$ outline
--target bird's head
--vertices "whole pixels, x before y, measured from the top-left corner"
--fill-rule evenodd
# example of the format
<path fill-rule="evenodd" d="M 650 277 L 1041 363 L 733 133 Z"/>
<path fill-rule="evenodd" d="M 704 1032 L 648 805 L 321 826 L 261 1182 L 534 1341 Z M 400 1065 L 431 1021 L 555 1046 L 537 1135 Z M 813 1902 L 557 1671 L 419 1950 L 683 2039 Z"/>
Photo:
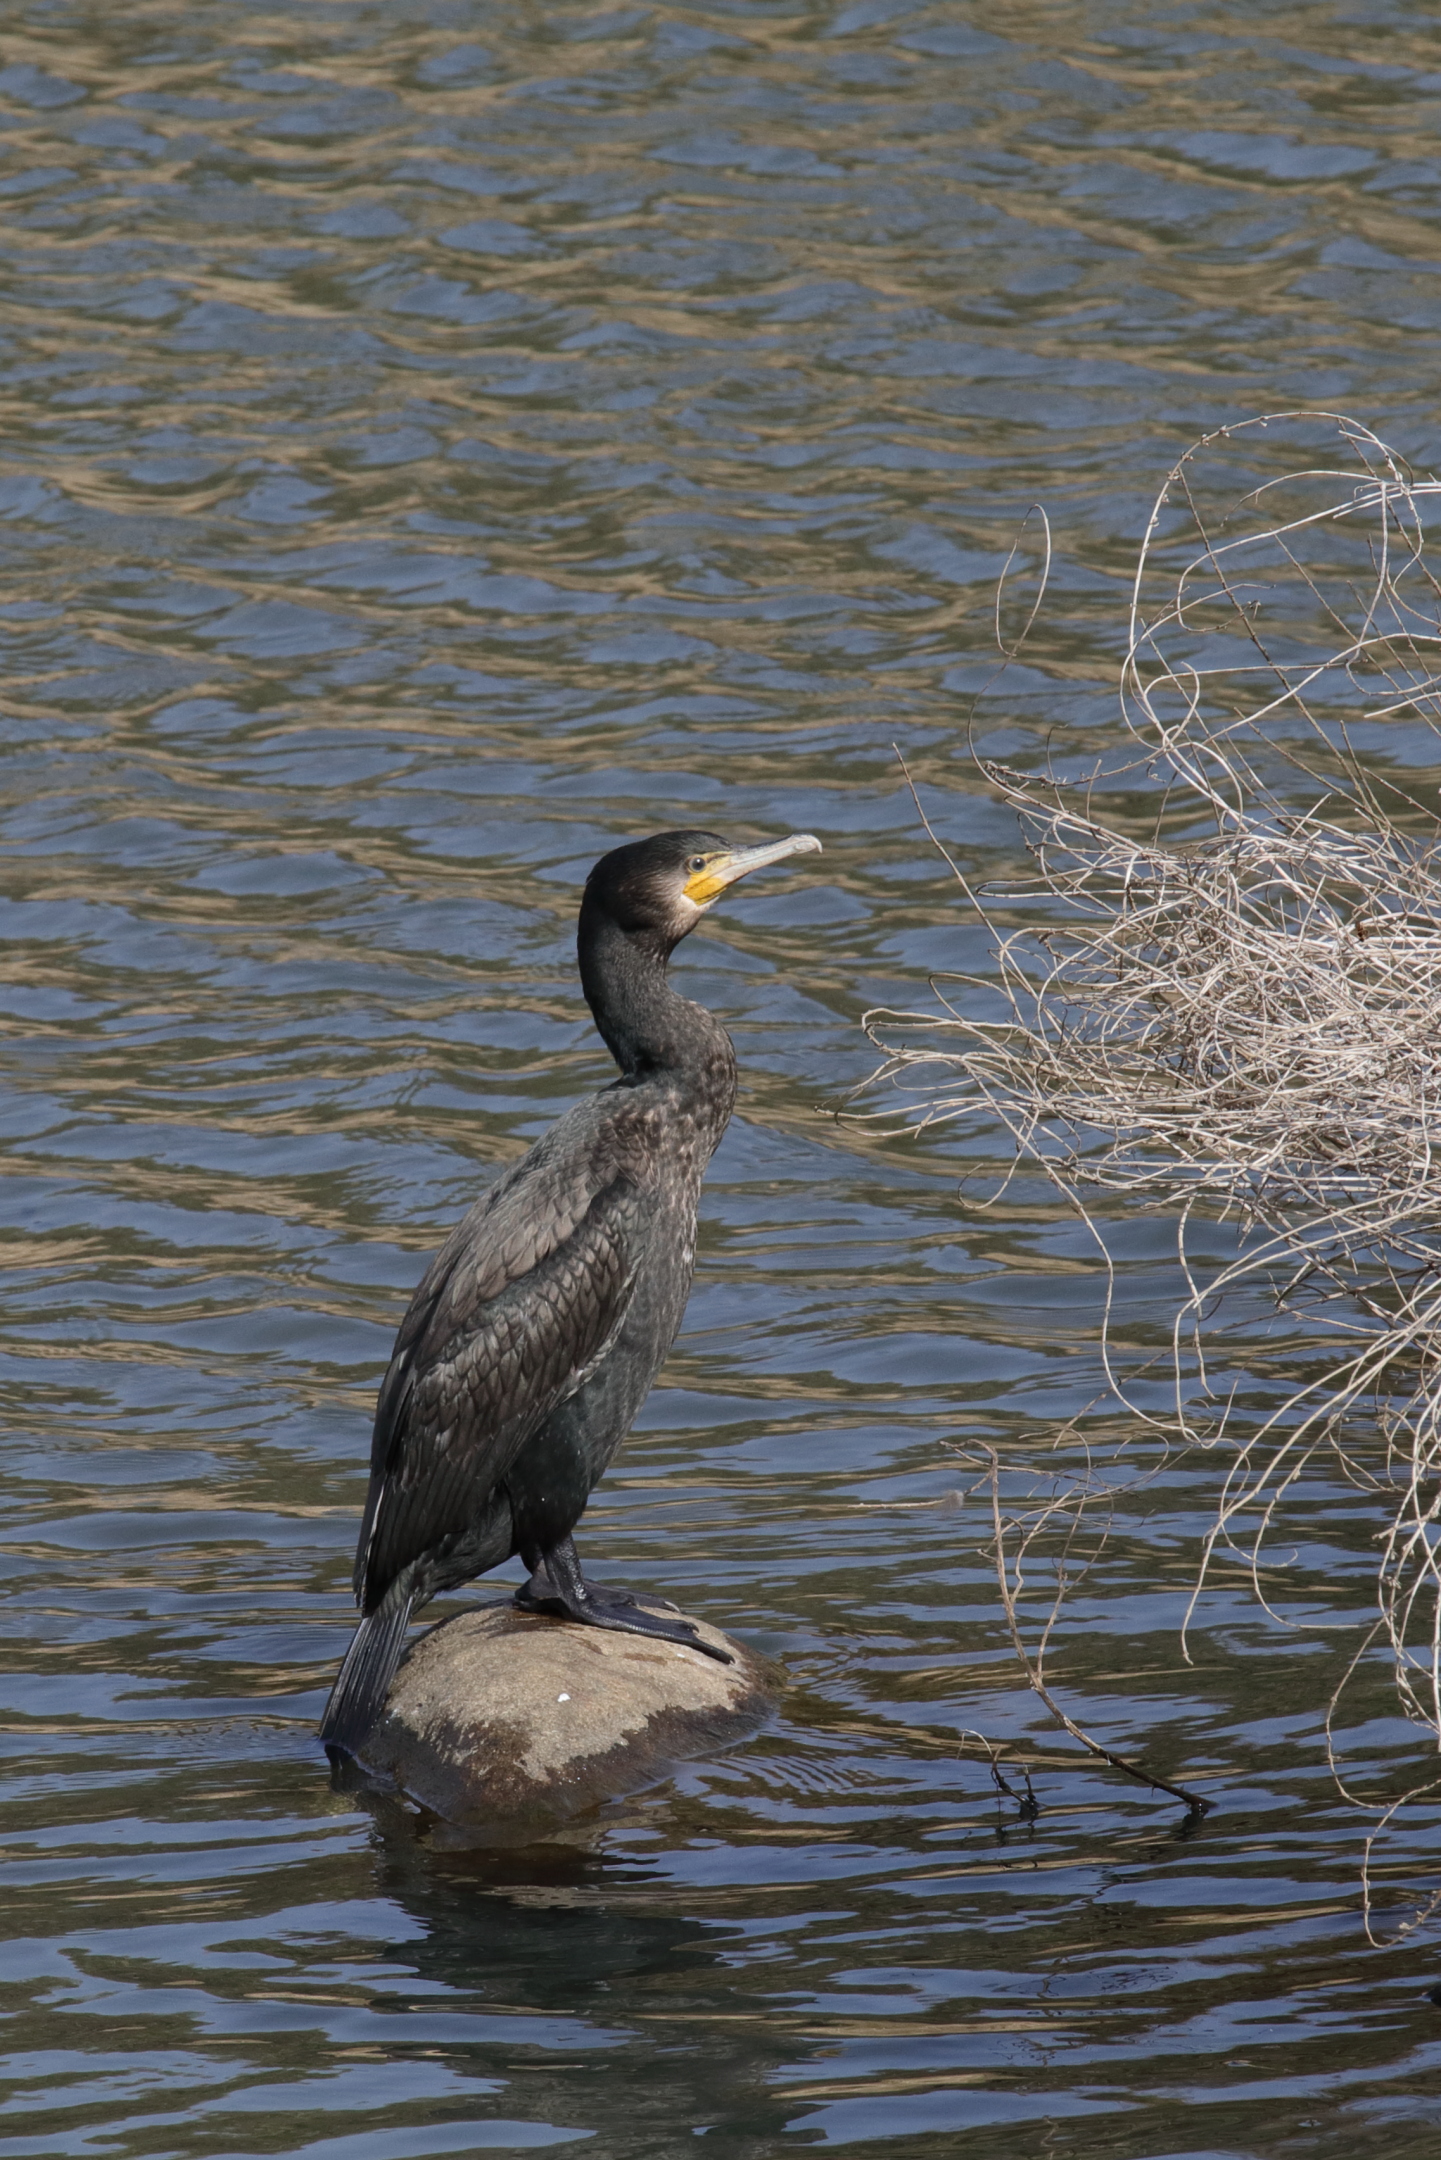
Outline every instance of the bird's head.
<path fill-rule="evenodd" d="M 733 848 L 713 832 L 682 830 L 657 834 L 613 850 L 596 863 L 586 883 L 585 909 L 597 909 L 638 942 L 667 953 L 688 933 L 725 890 L 751 872 L 798 853 L 820 852 L 820 841 L 808 834 L 793 834 L 779 841 L 746 848 Z"/>

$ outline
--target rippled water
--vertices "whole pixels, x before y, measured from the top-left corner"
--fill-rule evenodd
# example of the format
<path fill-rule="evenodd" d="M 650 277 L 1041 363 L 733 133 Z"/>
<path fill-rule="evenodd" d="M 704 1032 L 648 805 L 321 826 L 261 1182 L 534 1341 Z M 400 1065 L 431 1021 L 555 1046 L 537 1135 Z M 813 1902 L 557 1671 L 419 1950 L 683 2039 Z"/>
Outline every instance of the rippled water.
<path fill-rule="evenodd" d="M 831 1114 L 871 1061 L 856 1020 L 980 954 L 896 772 L 897 742 L 969 869 L 1005 868 L 1017 839 L 968 763 L 970 699 L 990 675 L 994 578 L 1033 499 L 1055 520 L 1058 570 L 1030 655 L 978 709 L 999 754 L 1105 746 L 1134 545 L 1165 466 L 1204 427 L 1283 404 L 1347 405 L 1427 467 L 1437 458 L 1441 54 L 1428 8 L 800 5 L 533 9 L 450 0 L 257 8 L 141 0 L 123 9 L 17 4 L 3 39 L 3 785 L 6 1638 L 5 1968 L 10 2101 L 0 2155 L 292 2155 L 362 2160 L 578 2143 L 619 2160 L 837 2145 L 1000 2156 L 1429 2155 L 1441 2139 L 1436 1950 L 1396 1931 L 1436 1861 L 1420 1812 L 1386 1845 L 1373 1949 L 1357 1888 L 1366 1818 L 1340 1801 L 1323 1763 L 1321 1712 L 1352 1638 L 1286 1632 L 1220 1577 L 1187 1668 L 1176 1635 L 1215 1472 L 1174 1466 L 1124 1502 L 1115 1538 L 1069 1603 L 1055 1676 L 1074 1714 L 1212 1797 L 1205 1823 L 1079 1759 L 1020 1683 L 955 1441 L 1038 1448 L 1102 1392 L 1088 1245 L 1034 1182 L 983 1215 L 957 1201 L 957 1145 L 890 1141 Z M 589 1846 L 491 1857 L 332 1788 L 312 1728 L 350 1624 L 347 1580 L 374 1384 L 421 1262 L 479 1184 L 606 1070 L 572 978 L 576 883 L 617 838 L 683 820 L 745 838 L 813 828 L 826 848 L 714 916 L 677 964 L 736 1033 L 745 1092 L 709 1187 L 688 1328 L 583 1538 L 597 1571 L 651 1584 L 785 1660 L 790 1690 L 770 1732 L 615 1810 Z M 1317 1484 L 1281 1606 L 1322 1623 L 1365 1610 L 1374 1526 L 1363 1495 Z M 1382 1670 L 1353 1698 L 1347 1762 L 1372 1793 L 1416 1767 Z M 1129 1229 L 1126 1329 L 1152 1342 L 1175 1304 L 1168 1226 Z M 1028 1824 L 958 1735 L 1032 1740 L 1041 1813 Z"/>

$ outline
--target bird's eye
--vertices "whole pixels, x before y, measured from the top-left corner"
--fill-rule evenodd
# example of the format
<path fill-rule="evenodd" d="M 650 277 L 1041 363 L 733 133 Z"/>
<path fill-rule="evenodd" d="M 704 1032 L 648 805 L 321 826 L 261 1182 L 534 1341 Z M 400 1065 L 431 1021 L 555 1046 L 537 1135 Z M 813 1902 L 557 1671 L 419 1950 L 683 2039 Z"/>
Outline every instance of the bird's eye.
<path fill-rule="evenodd" d="M 706 859 L 703 855 L 696 855 L 691 858 L 688 865 L 689 871 L 698 872 L 705 867 Z"/>

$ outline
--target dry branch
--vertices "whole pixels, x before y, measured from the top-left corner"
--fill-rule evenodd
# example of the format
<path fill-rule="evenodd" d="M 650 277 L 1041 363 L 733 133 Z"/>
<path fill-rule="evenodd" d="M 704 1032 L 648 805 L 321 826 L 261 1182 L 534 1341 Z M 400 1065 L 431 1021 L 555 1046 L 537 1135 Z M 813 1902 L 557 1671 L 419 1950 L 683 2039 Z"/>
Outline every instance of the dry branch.
<path fill-rule="evenodd" d="M 1088 1191 L 1175 1210 L 1190 1294 L 1175 1323 L 1175 1431 L 1231 1449 L 1206 1555 L 1244 1541 L 1252 1565 L 1306 1468 L 1323 1449 L 1386 1508 L 1377 1597 L 1405 1709 L 1441 1739 L 1441 836 L 1441 592 L 1426 565 L 1424 516 L 1441 485 L 1417 481 L 1371 432 L 1342 416 L 1277 415 L 1208 437 L 1178 463 L 1157 500 L 1136 572 L 1122 685 L 1123 756 L 1077 778 L 980 762 L 988 783 L 1018 811 L 1035 873 L 1019 885 L 966 893 L 994 934 L 996 973 L 942 979 L 943 1014 L 871 1014 L 868 1023 L 913 1126 L 996 1118 L 1079 1206 L 1105 1249 Z M 1182 1375 L 1204 1367 L 1203 1323 L 1218 1293 L 1260 1277 L 1335 1337 L 1335 1359 L 1247 1436 L 1198 1412 Z M 1188 1259 L 1187 1233 L 1198 1219 L 1231 1219 L 1244 1234 L 1230 1263 L 1202 1277 Z M 1239 529 L 1212 469 L 1239 445 L 1253 480 Z M 1298 472 L 1275 461 L 1296 429 L 1330 444 Z M 1255 464 L 1271 461 L 1275 476 L 1254 487 Z"/>

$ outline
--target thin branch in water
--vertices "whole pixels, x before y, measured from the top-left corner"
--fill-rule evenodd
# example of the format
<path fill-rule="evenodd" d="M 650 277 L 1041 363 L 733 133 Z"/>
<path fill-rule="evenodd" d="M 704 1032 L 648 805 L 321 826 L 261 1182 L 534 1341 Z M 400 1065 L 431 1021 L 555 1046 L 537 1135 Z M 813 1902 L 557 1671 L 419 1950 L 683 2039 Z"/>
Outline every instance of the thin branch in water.
<path fill-rule="evenodd" d="M 1024 1644 L 1015 1597 L 1007 1572 L 1005 1537 L 999 1492 L 1000 1462 L 993 1448 L 984 1450 L 991 1462 L 990 1486 L 997 1581 L 1012 1644 L 1030 1687 L 1058 1725 L 1086 1751 L 1135 1781 L 1179 1799 L 1194 1816 L 1207 1814 L 1210 1803 L 1202 1796 L 1097 1741 L 1060 1706 L 1044 1678 L 1040 1657 L 1033 1661 Z"/>
<path fill-rule="evenodd" d="M 1024 1795 L 1018 1793 L 1005 1777 L 1000 1766 L 1003 1759 L 1001 1745 L 978 1731 L 968 1730 L 960 1735 L 962 1744 L 972 1739 L 985 1751 L 992 1780 L 998 1793 L 1016 1803 L 1020 1820 L 1032 1822 L 1039 1816 L 1040 1806 L 1034 1791 L 1029 1769 L 1024 1763 L 1018 1764 L 1025 1786 Z"/>

